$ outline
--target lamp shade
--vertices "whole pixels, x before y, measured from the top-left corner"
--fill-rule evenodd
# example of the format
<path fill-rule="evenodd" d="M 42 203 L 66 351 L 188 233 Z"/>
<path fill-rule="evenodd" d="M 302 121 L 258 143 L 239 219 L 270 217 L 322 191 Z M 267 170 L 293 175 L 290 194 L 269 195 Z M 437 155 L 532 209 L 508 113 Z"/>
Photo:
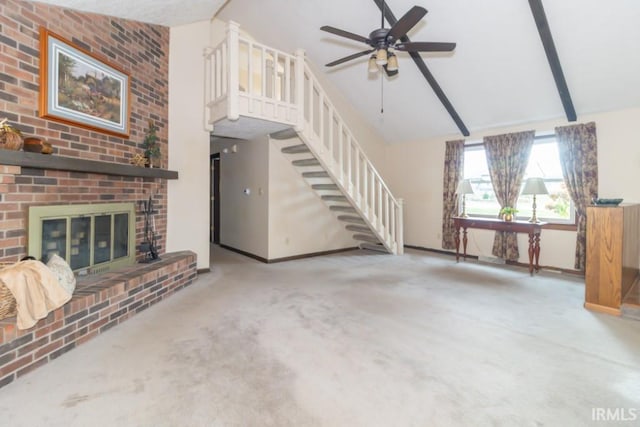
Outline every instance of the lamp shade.
<path fill-rule="evenodd" d="M 524 195 L 548 194 L 548 191 L 546 187 L 542 178 L 528 178 L 525 183 L 524 187 L 521 194 Z"/>
<path fill-rule="evenodd" d="M 460 195 L 469 194 L 474 194 L 474 192 L 469 179 L 465 179 L 461 181 L 460 181 L 456 189 L 456 194 Z"/>
<path fill-rule="evenodd" d="M 379 71 L 378 67 L 376 63 L 376 57 L 377 56 L 373 55 L 369 58 L 368 65 L 368 72 L 371 73 L 376 73 Z"/>
<path fill-rule="evenodd" d="M 379 65 L 386 65 L 388 56 L 387 57 L 387 52 L 385 48 L 381 48 L 377 50 L 376 55 L 376 64 Z"/>
<path fill-rule="evenodd" d="M 389 53 L 388 58 L 387 67 L 387 71 L 397 71 L 398 69 L 398 63 L 397 56 L 393 53 Z"/>

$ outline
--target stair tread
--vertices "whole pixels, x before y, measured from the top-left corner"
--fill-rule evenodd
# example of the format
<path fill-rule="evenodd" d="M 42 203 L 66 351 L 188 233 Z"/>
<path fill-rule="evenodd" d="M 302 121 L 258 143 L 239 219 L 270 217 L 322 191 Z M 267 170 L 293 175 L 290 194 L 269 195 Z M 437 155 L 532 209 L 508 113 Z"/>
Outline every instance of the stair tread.
<path fill-rule="evenodd" d="M 338 220 L 344 221 L 347 222 L 352 222 L 365 224 L 365 221 L 361 218 L 357 216 L 344 215 L 340 215 L 339 217 L 338 215 Z"/>
<path fill-rule="evenodd" d="M 310 187 L 315 190 L 330 190 L 339 191 L 339 187 L 335 184 L 314 184 Z"/>
<path fill-rule="evenodd" d="M 325 171 L 310 171 L 308 172 L 304 172 L 303 171 L 302 176 L 306 178 L 330 178 L 329 174 Z"/>
<path fill-rule="evenodd" d="M 348 206 L 334 205 L 329 207 L 330 210 L 335 211 L 346 212 L 353 213 L 357 213 L 357 212 L 354 207 Z"/>
<path fill-rule="evenodd" d="M 346 225 L 346 230 L 361 233 L 368 233 L 372 235 L 374 235 L 372 231 L 366 226 L 357 225 L 349 224 L 351 225 Z"/>
<path fill-rule="evenodd" d="M 322 200 L 333 201 L 337 201 L 346 202 L 348 201 L 346 197 L 341 195 L 322 195 L 321 198 Z"/>
<path fill-rule="evenodd" d="M 366 249 L 378 252 L 386 253 L 390 253 L 388 251 L 383 245 L 379 244 L 366 243 L 362 243 L 358 246 L 362 249 Z"/>
<path fill-rule="evenodd" d="M 297 132 L 292 128 L 288 128 L 281 131 L 275 132 L 269 135 L 272 139 L 282 140 L 289 139 L 293 138 L 297 136 Z"/>
<path fill-rule="evenodd" d="M 313 158 L 308 158 L 310 159 L 301 159 L 292 161 L 293 166 L 316 166 L 320 165 L 320 163 L 317 159 Z"/>
<path fill-rule="evenodd" d="M 375 236 L 371 234 L 363 234 L 359 233 L 352 235 L 353 239 L 368 242 L 376 243 L 380 243 L 379 239 Z"/>
<path fill-rule="evenodd" d="M 310 152 L 310 149 L 304 144 L 297 144 L 299 145 L 294 145 L 282 148 L 280 152 L 287 154 L 294 154 Z"/>

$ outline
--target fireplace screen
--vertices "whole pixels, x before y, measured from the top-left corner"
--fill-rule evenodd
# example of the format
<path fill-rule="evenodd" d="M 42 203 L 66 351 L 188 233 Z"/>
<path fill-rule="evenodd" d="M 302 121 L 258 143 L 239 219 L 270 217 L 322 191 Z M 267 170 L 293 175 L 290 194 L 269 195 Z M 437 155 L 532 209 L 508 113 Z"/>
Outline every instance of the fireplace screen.
<path fill-rule="evenodd" d="M 135 212 L 133 203 L 118 204 L 74 205 L 43 207 L 31 207 L 29 211 L 29 254 L 45 261 L 55 253 L 66 260 L 74 271 L 81 273 L 94 273 L 106 271 L 116 266 L 129 265 L 135 261 Z"/>

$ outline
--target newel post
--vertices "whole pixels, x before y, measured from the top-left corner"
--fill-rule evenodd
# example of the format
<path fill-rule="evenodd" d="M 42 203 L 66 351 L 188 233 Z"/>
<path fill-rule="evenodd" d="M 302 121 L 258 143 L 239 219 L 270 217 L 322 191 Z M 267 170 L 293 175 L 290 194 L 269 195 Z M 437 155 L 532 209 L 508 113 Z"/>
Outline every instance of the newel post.
<path fill-rule="evenodd" d="M 295 80 L 294 84 L 295 90 L 295 103 L 297 107 L 297 123 L 294 129 L 298 132 L 303 132 L 305 126 L 304 119 L 305 100 L 304 85 L 304 76 L 305 54 L 304 49 L 298 49 L 294 52 L 296 57 L 295 64 Z"/>
<path fill-rule="evenodd" d="M 227 28 L 228 57 L 226 73 L 227 73 L 228 89 L 228 95 L 227 99 L 228 105 L 228 113 L 227 115 L 229 120 L 237 120 L 239 117 L 239 56 L 239 24 L 233 21 L 229 21 Z"/>
<path fill-rule="evenodd" d="M 403 224 L 403 210 L 404 200 L 401 198 L 397 199 L 398 203 L 398 214 L 396 220 L 396 233 L 397 255 L 402 255 L 404 252 L 404 247 Z"/>
<path fill-rule="evenodd" d="M 212 47 L 208 47 L 203 50 L 204 64 L 205 87 L 204 100 L 205 107 L 203 113 L 203 129 L 208 132 L 213 132 L 213 126 L 208 122 L 211 114 L 212 91 L 213 69 L 211 57 L 213 53 Z"/>

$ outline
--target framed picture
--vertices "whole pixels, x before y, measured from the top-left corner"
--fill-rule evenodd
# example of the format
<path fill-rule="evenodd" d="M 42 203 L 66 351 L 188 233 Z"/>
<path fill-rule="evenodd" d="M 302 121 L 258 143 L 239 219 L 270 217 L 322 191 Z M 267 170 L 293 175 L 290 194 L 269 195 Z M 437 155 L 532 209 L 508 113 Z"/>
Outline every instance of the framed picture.
<path fill-rule="evenodd" d="M 40 28 L 40 116 L 49 119 L 86 128 L 95 131 L 123 137 L 129 137 L 130 81 L 129 74 L 44 28 Z"/>

